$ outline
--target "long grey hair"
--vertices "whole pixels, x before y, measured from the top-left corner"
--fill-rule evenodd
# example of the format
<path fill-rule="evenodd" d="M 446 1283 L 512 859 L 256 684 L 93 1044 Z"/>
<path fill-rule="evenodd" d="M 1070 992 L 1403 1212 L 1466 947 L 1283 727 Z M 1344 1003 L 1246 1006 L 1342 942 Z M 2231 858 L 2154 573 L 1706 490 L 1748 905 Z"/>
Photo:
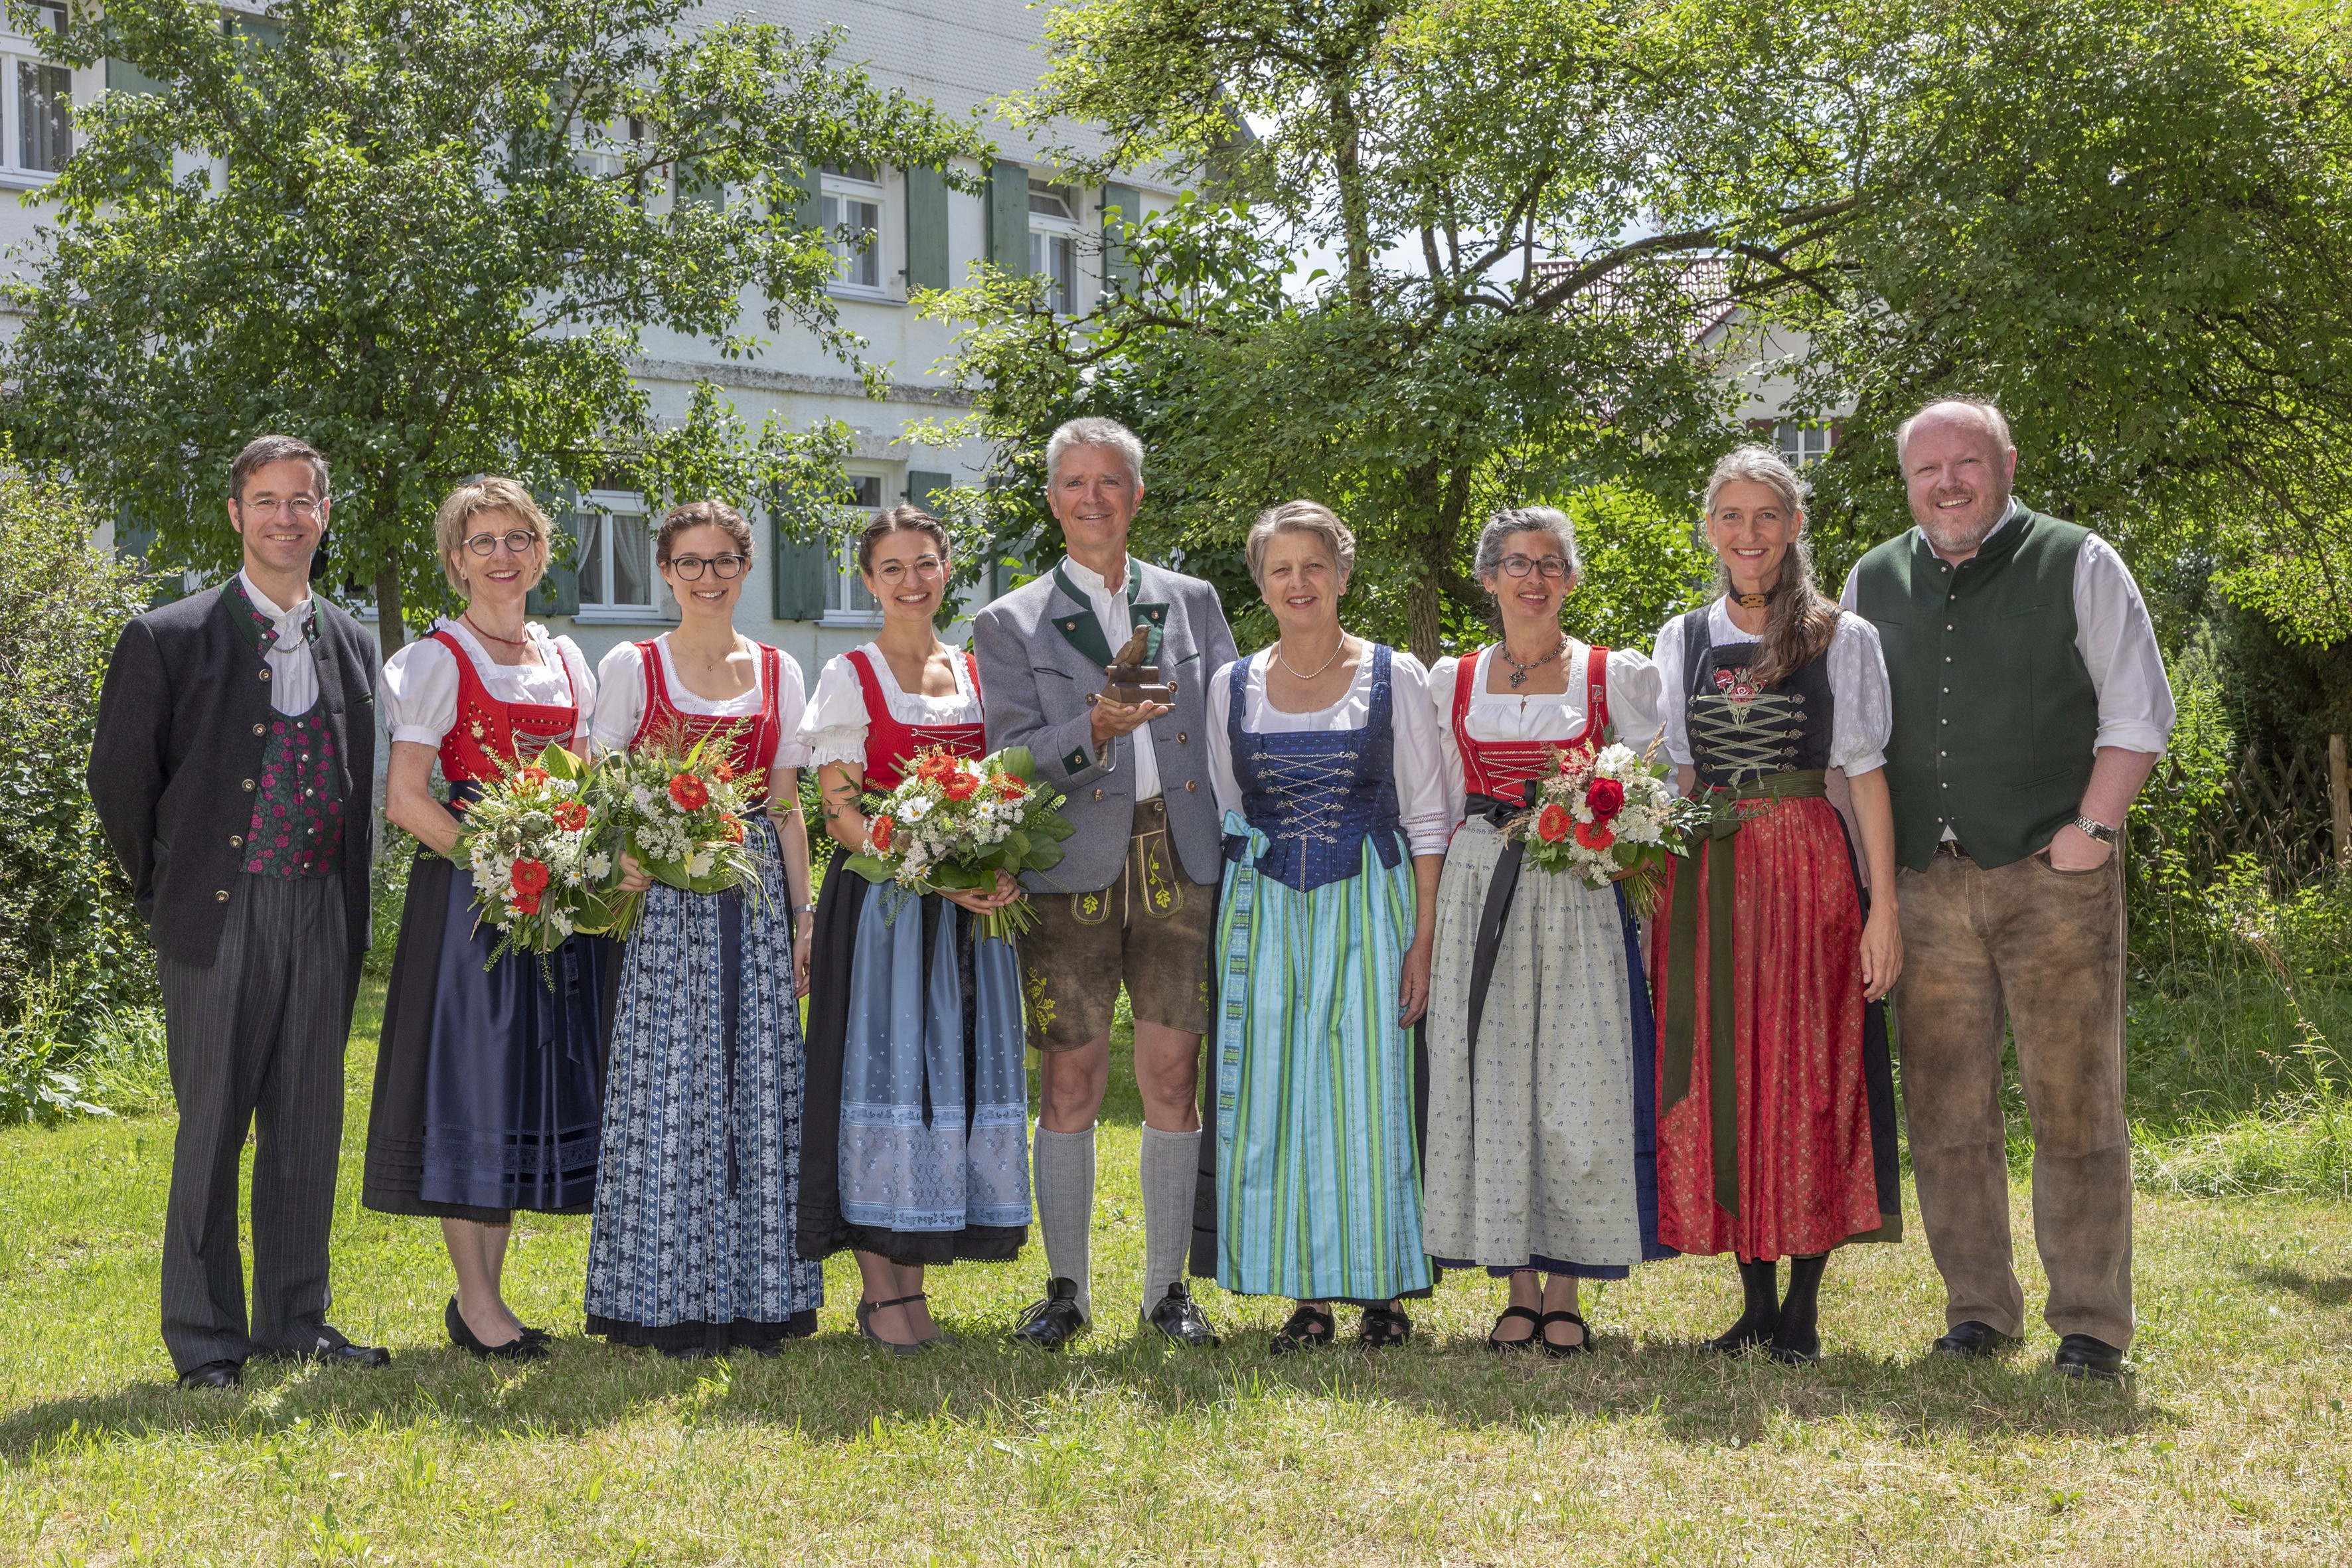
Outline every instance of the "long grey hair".
<path fill-rule="evenodd" d="M 1775 582 L 1752 677 L 1760 688 L 1772 686 L 1822 655 L 1834 638 L 1839 618 L 1839 608 L 1819 592 L 1809 540 L 1800 531 L 1783 558 Z M 1703 511 L 1711 519 L 1721 490 L 1729 483 L 1745 480 L 1767 486 L 1791 513 L 1801 518 L 1806 485 L 1777 449 L 1751 443 L 1733 449 L 1720 459 L 1708 478 Z M 1728 569 L 1719 561 L 1715 592 L 1721 595 L 1734 592 Z"/>

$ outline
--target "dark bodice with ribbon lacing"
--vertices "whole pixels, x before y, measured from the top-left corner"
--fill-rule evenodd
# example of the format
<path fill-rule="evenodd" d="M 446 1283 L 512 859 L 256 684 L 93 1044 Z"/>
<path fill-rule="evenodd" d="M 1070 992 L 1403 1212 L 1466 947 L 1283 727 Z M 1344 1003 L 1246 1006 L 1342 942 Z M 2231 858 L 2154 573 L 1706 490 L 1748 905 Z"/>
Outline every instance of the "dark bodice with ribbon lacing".
<path fill-rule="evenodd" d="M 1384 867 L 1393 868 L 1403 858 L 1400 805 L 1393 780 L 1391 656 L 1388 647 L 1373 644 L 1370 711 L 1362 729 L 1254 733 L 1244 727 L 1248 676 L 1246 661 L 1234 669 L 1228 717 L 1233 769 L 1243 794 L 1243 816 L 1270 842 L 1256 858 L 1256 868 L 1296 890 L 1305 891 L 1353 876 L 1361 868 L 1361 847 L 1369 838 Z M 1228 858 L 1244 858 L 1239 841 L 1228 841 Z"/>
<path fill-rule="evenodd" d="M 1688 738 L 1698 784 L 1705 787 L 1737 787 L 1773 774 L 1824 769 L 1828 764 L 1834 708 L 1826 653 L 1767 689 L 1757 688 L 1751 671 L 1761 647 L 1754 639 L 1720 645 L 1711 642 L 1711 605 L 1685 615 L 1683 625 L 1685 716 Z"/>

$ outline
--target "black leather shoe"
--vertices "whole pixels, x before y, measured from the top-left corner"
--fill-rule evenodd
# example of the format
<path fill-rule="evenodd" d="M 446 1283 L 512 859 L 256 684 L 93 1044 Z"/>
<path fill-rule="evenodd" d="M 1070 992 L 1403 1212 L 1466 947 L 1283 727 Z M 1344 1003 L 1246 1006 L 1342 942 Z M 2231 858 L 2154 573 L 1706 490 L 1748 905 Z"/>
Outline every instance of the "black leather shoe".
<path fill-rule="evenodd" d="M 1057 1276 L 1049 1279 L 1046 1298 L 1027 1307 L 1011 1336 L 1014 1342 L 1045 1351 L 1058 1351 L 1085 1331 L 1088 1321 L 1078 1306 L 1076 1282 Z"/>
<path fill-rule="evenodd" d="M 551 1353 L 546 1340 L 533 1338 L 528 1331 L 514 1340 L 493 1345 L 482 1342 L 473 1333 L 462 1316 L 457 1298 L 451 1297 L 445 1310 L 445 1326 L 452 1343 L 465 1350 L 477 1358 L 513 1361 L 545 1361 Z"/>
<path fill-rule="evenodd" d="M 277 1347 L 257 1353 L 265 1360 L 322 1363 L 334 1366 L 381 1367 L 389 1364 L 391 1358 L 388 1349 L 353 1344 L 331 1327 L 306 1331 L 307 1343 Z"/>
<path fill-rule="evenodd" d="M 2053 1361 L 2054 1370 L 2062 1375 L 2120 1383 L 2126 1374 L 2125 1352 L 2088 1334 L 2070 1333 L 2062 1338 Z"/>
<path fill-rule="evenodd" d="M 1932 1352 L 1965 1359 L 1995 1359 L 2016 1348 L 2020 1342 L 2014 1337 L 2002 1333 L 1983 1321 L 1969 1320 L 1955 1325 L 1932 1343 Z"/>
<path fill-rule="evenodd" d="M 1152 1306 L 1144 1321 L 1178 1344 L 1192 1348 L 1212 1348 L 1220 1341 L 1182 1280 L 1173 1282 L 1161 1300 Z"/>
<path fill-rule="evenodd" d="M 241 1384 L 241 1363 L 229 1360 L 218 1360 L 200 1364 L 180 1374 L 177 1380 L 178 1387 L 184 1390 L 205 1388 L 235 1390 Z"/>

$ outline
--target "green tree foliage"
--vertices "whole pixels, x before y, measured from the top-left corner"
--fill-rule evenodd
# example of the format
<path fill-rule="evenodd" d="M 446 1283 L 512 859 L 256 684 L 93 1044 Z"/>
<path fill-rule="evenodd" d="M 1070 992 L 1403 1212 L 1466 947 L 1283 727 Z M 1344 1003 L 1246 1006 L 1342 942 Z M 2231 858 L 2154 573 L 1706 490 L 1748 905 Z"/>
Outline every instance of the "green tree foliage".
<path fill-rule="evenodd" d="M 85 783 L 100 684 L 122 621 L 144 607 L 145 591 L 132 569 L 90 542 L 99 514 L 84 499 L 65 487 L 37 481 L 0 458 L 0 884 L 10 891 L 0 902 L 0 1027 L 36 1009 L 87 1022 L 106 1008 L 148 999 L 152 994 L 152 956 L 122 878 L 89 805 Z"/>
<path fill-rule="evenodd" d="M 549 493 L 599 485 L 814 504 L 836 491 L 845 428 L 749 430 L 708 383 L 683 420 L 659 418 L 630 371 L 645 331 L 660 328 L 712 342 L 728 358 L 756 355 L 765 333 L 802 332 L 844 358 L 858 353 L 824 294 L 836 264 L 806 197 L 812 171 L 829 162 L 943 167 L 961 188 L 973 180 L 952 161 L 985 153 L 976 132 L 835 61 L 836 35 L 802 40 L 772 26 L 688 18 L 689 0 L 283 0 L 263 19 L 224 17 L 208 0 L 114 0 L 83 8 L 48 46 L 62 61 L 138 72 L 147 89 L 112 92 L 79 116 L 79 152 L 47 194 L 56 216 L 14 300 L 28 316 L 0 372 L 23 391 L 7 413 L 26 460 L 66 465 L 170 564 L 226 569 L 236 544 L 217 513 L 226 459 L 254 434 L 287 429 L 318 444 L 337 468 L 331 572 L 373 595 L 388 646 L 446 598 L 428 525 L 449 483 L 479 470 L 512 473 Z"/>
<path fill-rule="evenodd" d="M 1124 237 L 1136 279 L 1083 323 L 1055 319 L 1035 279 L 1000 275 L 932 309 L 973 321 L 961 366 L 980 389 L 980 427 L 1006 446 L 1010 479 L 1031 480 L 1045 431 L 1081 408 L 1126 417 L 1152 447 L 1150 525 L 1188 563 L 1240 587 L 1237 543 L 1259 507 L 1298 494 L 1331 502 L 1359 531 L 1368 599 L 1358 622 L 1426 656 L 1484 624 L 1485 598 L 1467 569 L 1477 524 L 1490 508 L 1610 486 L 1607 520 L 1645 490 L 1647 531 L 1682 509 L 1693 469 L 1724 443 L 1727 389 L 1689 349 L 1705 309 L 1822 283 L 1824 244 L 1854 206 L 1853 166 L 1810 79 L 1753 69 L 1757 58 L 1801 63 L 1822 55 L 1818 16 L 1784 5 L 1665 6 L 1633 0 L 1086 0 L 1048 17 L 1052 66 L 1015 116 L 1040 126 L 1081 121 L 1108 130 L 1097 151 L 1063 147 L 1055 156 L 1081 176 L 1160 163 L 1217 191 Z M 1716 255 L 1741 259 L 1719 299 L 1695 298 L 1689 262 Z M 1334 258 L 1304 289 L 1285 290 L 1284 275 L 1308 252 Z M 1672 552 L 1636 563 L 1666 578 L 1685 564 Z"/>

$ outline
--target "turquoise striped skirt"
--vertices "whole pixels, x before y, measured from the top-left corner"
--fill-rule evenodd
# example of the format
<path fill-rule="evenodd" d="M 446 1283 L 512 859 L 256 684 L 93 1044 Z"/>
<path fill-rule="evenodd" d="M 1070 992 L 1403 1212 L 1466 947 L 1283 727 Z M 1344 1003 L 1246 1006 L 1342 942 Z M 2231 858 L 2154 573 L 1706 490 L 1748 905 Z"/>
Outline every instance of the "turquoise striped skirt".
<path fill-rule="evenodd" d="M 1229 812 L 1224 830 L 1244 839 L 1244 858 L 1226 863 L 1218 921 L 1217 1116 L 1218 1283 L 1235 1293 L 1374 1302 L 1429 1288 L 1433 1271 L 1424 1252 L 1411 1037 L 1399 1024 L 1399 986 L 1415 911 L 1410 858 L 1386 868 L 1368 839 L 1357 874 L 1302 893 L 1256 871 L 1254 863 L 1269 841 Z"/>

